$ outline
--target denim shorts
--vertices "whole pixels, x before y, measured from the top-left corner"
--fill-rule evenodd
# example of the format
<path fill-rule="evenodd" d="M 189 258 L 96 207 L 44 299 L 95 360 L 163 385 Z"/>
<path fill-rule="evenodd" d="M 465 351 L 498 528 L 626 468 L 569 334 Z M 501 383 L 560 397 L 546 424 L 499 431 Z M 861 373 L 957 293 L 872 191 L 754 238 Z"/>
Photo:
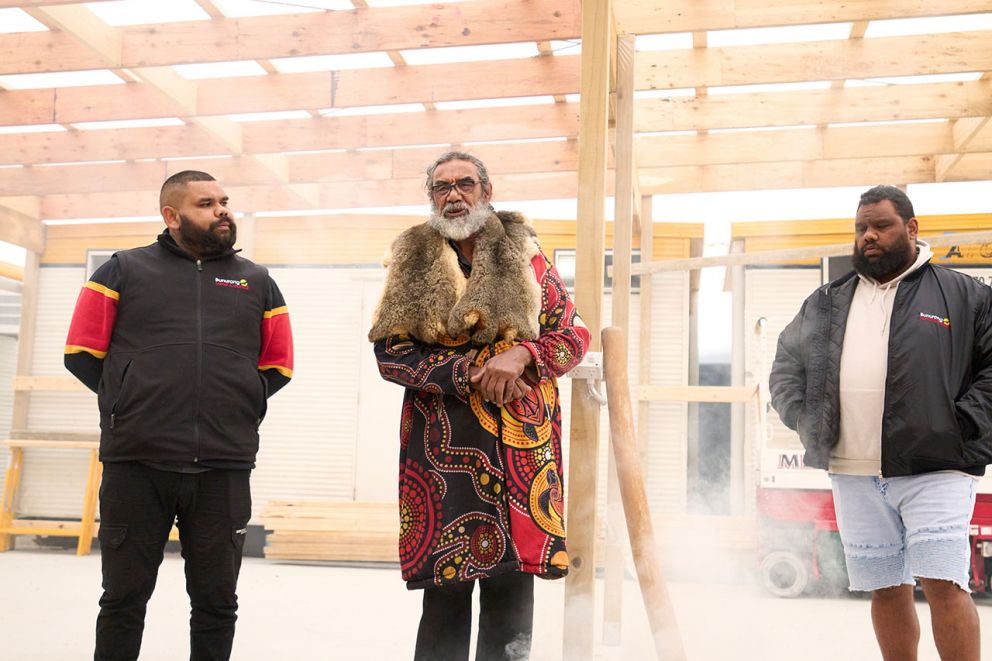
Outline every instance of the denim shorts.
<path fill-rule="evenodd" d="M 844 549 L 851 591 L 871 591 L 903 584 L 915 585 L 914 577 L 947 580 L 969 593 L 970 563 L 969 527 L 975 503 L 975 479 L 964 474 L 949 472 L 936 472 L 919 475 L 893 478 L 831 474 L 833 496 L 839 530 Z"/>

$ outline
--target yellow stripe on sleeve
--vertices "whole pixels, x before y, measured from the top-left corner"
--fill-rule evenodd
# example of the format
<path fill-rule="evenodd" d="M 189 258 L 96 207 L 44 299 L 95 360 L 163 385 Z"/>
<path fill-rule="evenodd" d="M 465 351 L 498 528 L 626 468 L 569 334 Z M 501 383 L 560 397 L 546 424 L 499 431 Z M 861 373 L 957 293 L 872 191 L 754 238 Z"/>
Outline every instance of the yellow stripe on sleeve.
<path fill-rule="evenodd" d="M 282 306 L 268 311 L 264 311 L 263 318 L 269 318 L 280 315 L 284 314 L 288 314 L 288 306 Z"/>
<path fill-rule="evenodd" d="M 101 284 L 91 281 L 87 281 L 84 285 L 84 287 L 88 288 L 105 296 L 114 300 L 119 300 L 119 293 Z"/>
<path fill-rule="evenodd" d="M 64 353 L 67 354 L 88 353 L 101 360 L 105 358 L 108 352 L 100 351 L 87 347 L 76 345 L 66 345 Z"/>
<path fill-rule="evenodd" d="M 287 368 L 279 365 L 259 365 L 258 368 L 259 371 L 263 371 L 271 369 L 275 370 L 287 378 L 292 378 L 293 374 L 293 370 Z"/>

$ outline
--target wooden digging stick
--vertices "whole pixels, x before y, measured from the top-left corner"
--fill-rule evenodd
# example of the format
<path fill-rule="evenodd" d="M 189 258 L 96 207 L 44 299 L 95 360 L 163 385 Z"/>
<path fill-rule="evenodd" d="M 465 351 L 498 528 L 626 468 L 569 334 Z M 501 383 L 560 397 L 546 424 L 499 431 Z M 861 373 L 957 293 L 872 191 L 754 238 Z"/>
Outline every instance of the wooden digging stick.
<path fill-rule="evenodd" d="M 677 621 L 662 574 L 648 505 L 635 435 L 628 378 L 627 341 L 623 332 L 617 326 L 602 330 L 605 375 L 611 436 L 614 449 L 621 493 L 636 571 L 659 661 L 685 661 L 686 658 Z"/>

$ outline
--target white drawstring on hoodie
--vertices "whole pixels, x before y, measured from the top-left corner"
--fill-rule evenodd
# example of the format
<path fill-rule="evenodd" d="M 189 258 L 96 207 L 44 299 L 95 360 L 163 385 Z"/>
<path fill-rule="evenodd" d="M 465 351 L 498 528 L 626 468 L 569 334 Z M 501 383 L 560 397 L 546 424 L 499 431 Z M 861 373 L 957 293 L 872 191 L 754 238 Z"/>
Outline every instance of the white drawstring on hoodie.
<path fill-rule="evenodd" d="M 838 442 L 831 454 L 829 472 L 856 475 L 878 475 L 880 471 L 881 433 L 888 358 L 888 345 L 892 310 L 899 283 L 930 260 L 933 252 L 925 242 L 917 241 L 918 251 L 916 259 L 910 267 L 884 285 L 873 278 L 860 274 L 848 315 L 840 363 L 840 433 Z"/>

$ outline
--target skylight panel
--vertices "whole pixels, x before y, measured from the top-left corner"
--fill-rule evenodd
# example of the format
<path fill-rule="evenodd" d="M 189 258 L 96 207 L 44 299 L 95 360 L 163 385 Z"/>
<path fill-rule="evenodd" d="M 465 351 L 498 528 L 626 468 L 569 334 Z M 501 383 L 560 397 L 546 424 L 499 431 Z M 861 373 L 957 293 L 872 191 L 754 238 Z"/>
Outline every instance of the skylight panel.
<path fill-rule="evenodd" d="M 55 132 L 64 132 L 68 130 L 60 124 L 32 124 L 28 125 L 22 125 L 0 126 L 0 134 L 13 134 L 32 133 Z"/>
<path fill-rule="evenodd" d="M 826 89 L 831 88 L 831 81 L 798 81 L 800 82 L 757 84 L 725 86 L 715 86 L 707 88 L 710 95 L 754 93 L 760 92 L 791 91 Z"/>
<path fill-rule="evenodd" d="M 291 110 L 287 111 L 264 112 L 231 114 L 226 116 L 233 121 L 240 122 L 251 122 L 280 120 L 299 119 L 307 119 L 312 116 L 305 110 Z"/>
<path fill-rule="evenodd" d="M 534 42 L 519 42 L 506 44 L 469 46 L 405 50 L 399 51 L 409 65 L 416 65 L 516 59 L 538 56 L 539 52 Z"/>
<path fill-rule="evenodd" d="M 136 128 L 144 128 L 174 126 L 183 126 L 184 122 L 179 117 L 167 117 L 163 118 L 156 118 L 124 120 L 97 121 L 72 123 L 71 126 L 79 130 L 102 130 Z"/>
<path fill-rule="evenodd" d="M 210 63 L 173 65 L 173 69 L 182 77 L 190 80 L 214 78 L 226 78 L 256 76 L 263 76 L 268 74 L 255 60 L 244 60 L 242 61 L 234 61 Z"/>
<path fill-rule="evenodd" d="M 669 89 L 635 90 L 634 95 L 635 100 L 658 98 L 683 97 L 695 96 L 695 90 L 692 88 L 671 88 Z"/>
<path fill-rule="evenodd" d="M 145 0 L 112 0 L 108 1 L 83 3 L 85 7 L 110 26 L 121 26 L 205 20 L 212 18 L 193 0 L 169 0 L 169 2 L 161 2 Z"/>
<path fill-rule="evenodd" d="M 439 110 L 454 110 L 483 108 L 506 107 L 555 104 L 554 96 L 530 96 L 528 97 L 510 97 L 486 99 L 454 101 L 436 102 L 435 105 Z"/>
<path fill-rule="evenodd" d="M 409 104 L 398 104 L 367 106 L 358 106 L 350 107 L 321 109 L 318 111 L 322 116 L 329 117 L 372 115 L 399 113 L 425 112 L 426 108 L 420 103 L 413 103 Z"/>
<path fill-rule="evenodd" d="M 534 143 L 565 142 L 568 138 L 564 136 L 558 136 L 556 137 L 544 137 L 538 138 L 493 140 L 465 141 L 461 143 L 465 146 L 494 145 L 523 144 Z"/>
<path fill-rule="evenodd" d="M 912 124 L 943 123 L 949 121 L 944 118 L 932 118 L 930 119 L 919 119 L 891 120 L 856 122 L 848 122 L 828 123 L 827 126 L 831 128 L 856 127 Z"/>
<path fill-rule="evenodd" d="M 654 51 L 684 49 L 689 49 L 693 48 L 692 34 L 688 32 L 683 33 L 654 34 L 642 35 L 637 35 L 635 42 L 635 51 Z"/>
<path fill-rule="evenodd" d="M 935 34 L 954 32 L 960 32 L 992 29 L 992 12 L 951 16 L 926 17 L 880 20 L 871 21 L 865 33 L 865 38 Z"/>
<path fill-rule="evenodd" d="M 556 56 L 563 55 L 577 55 L 581 54 L 581 39 L 564 41 L 556 40 L 550 41 L 551 53 Z"/>
<path fill-rule="evenodd" d="M 281 73 L 297 73 L 364 69 L 394 67 L 394 64 L 386 52 L 371 52 L 367 53 L 357 53 L 281 58 L 277 58 L 270 60 L 274 67 Z"/>
<path fill-rule="evenodd" d="M 436 4 L 438 0 L 366 0 L 369 7 L 387 7 L 410 6 L 419 5 Z M 468 1 L 469 0 L 446 0 L 444 4 L 451 4 Z"/>
<path fill-rule="evenodd" d="M 0 9 L 0 34 L 9 33 L 38 32 L 49 31 L 45 25 L 38 21 L 22 10 L 17 8 L 9 8 L 5 9 Z"/>
<path fill-rule="evenodd" d="M 982 77 L 982 72 L 965 72 L 961 73 L 933 74 L 911 76 L 885 77 L 865 79 L 850 79 L 845 81 L 844 87 L 865 87 L 895 85 L 904 85 L 975 81 Z"/>
<path fill-rule="evenodd" d="M 411 144 L 384 146 L 364 147 L 357 148 L 355 151 L 359 152 L 370 151 L 391 151 L 428 148 L 446 148 L 450 147 L 450 143 L 430 143 L 428 144 Z"/>
<path fill-rule="evenodd" d="M 795 43 L 811 41 L 844 40 L 849 39 L 852 23 L 837 23 L 778 27 L 737 29 L 713 31 L 708 32 L 707 45 L 711 47 Z"/>
<path fill-rule="evenodd" d="M 348 0 L 293 0 L 289 1 L 269 0 L 262 1 L 254 0 L 212 0 L 214 5 L 226 16 L 233 18 L 322 12 L 331 9 L 337 10 L 348 9 L 353 9 L 354 5 Z"/>
<path fill-rule="evenodd" d="M 710 129 L 708 133 L 715 134 L 749 133 L 758 132 L 778 131 L 791 130 L 800 130 L 815 129 L 817 125 L 786 125 L 782 126 L 743 127 L 739 128 L 730 128 Z"/>
<path fill-rule="evenodd" d="M 0 87 L 17 90 L 100 85 L 125 84 L 124 80 L 109 70 L 103 69 L 101 70 L 87 70 L 83 71 L 16 74 L 0 76 Z"/>

